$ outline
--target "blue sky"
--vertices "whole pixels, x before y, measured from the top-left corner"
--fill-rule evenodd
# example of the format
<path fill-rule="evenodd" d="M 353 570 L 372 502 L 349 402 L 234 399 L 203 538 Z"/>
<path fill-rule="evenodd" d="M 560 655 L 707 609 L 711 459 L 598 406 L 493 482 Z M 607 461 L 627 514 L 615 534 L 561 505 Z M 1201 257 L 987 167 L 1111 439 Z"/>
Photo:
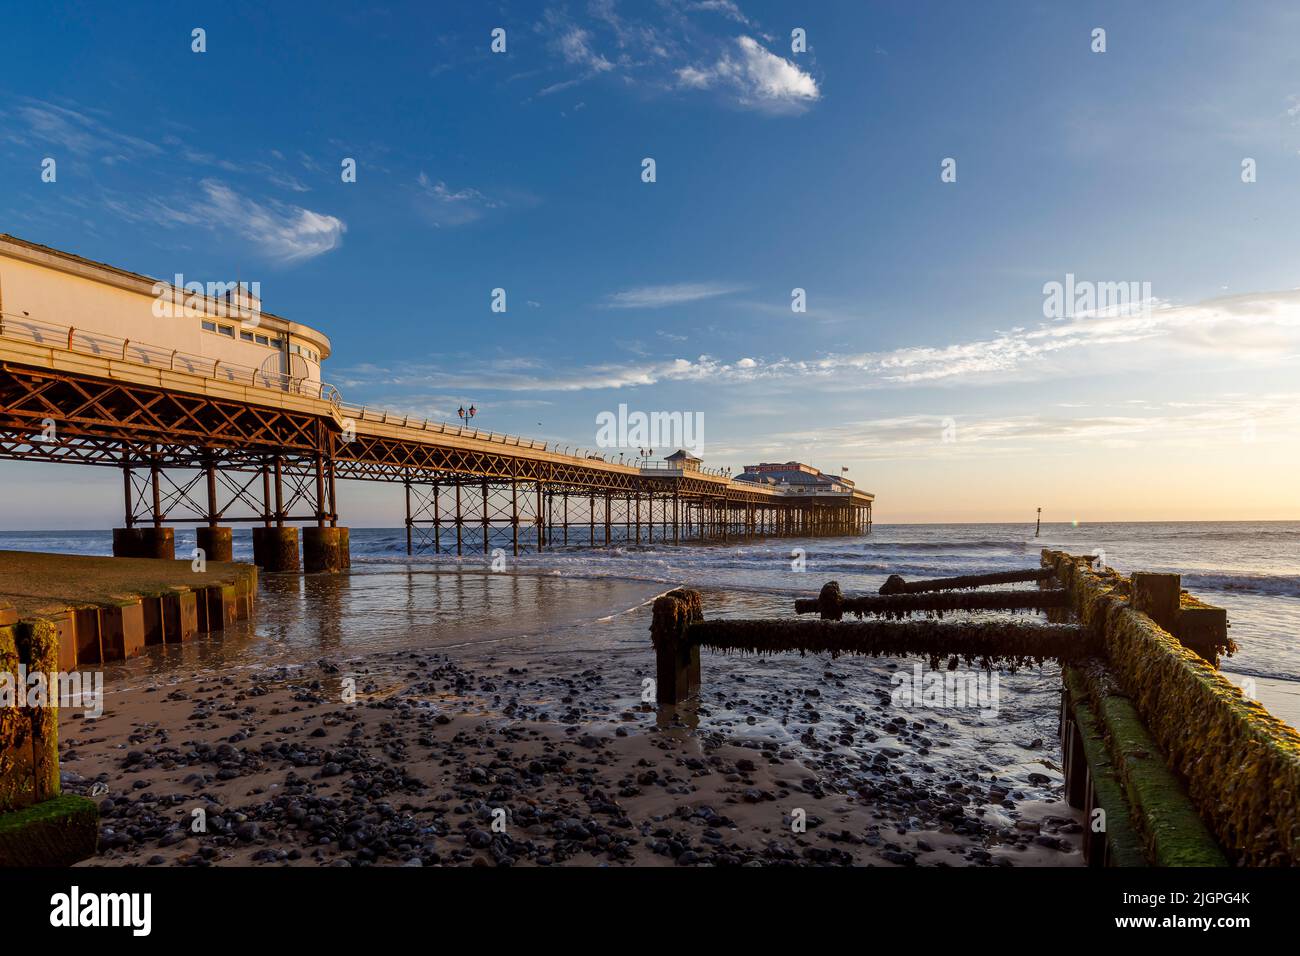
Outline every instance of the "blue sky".
<path fill-rule="evenodd" d="M 1039 505 L 1054 519 L 1299 518 L 1300 326 L 1300 9 L 1289 3 L 789 3 L 712 0 L 584 0 L 569 3 L 305 4 L 28 5 L 8 12 L 0 43 L 0 230 L 150 275 L 259 281 L 267 309 L 325 330 L 336 347 L 324 373 L 349 400 L 442 419 L 472 400 L 483 427 L 589 447 L 597 414 L 618 408 L 704 413 L 706 461 L 719 466 L 801 457 L 878 493 L 878 520 L 1019 520 Z M 118 483 L 106 473 L 4 463 L 0 525 L 106 525 L 116 519 Z M 1085 281 L 1150 283 L 1138 312 L 1045 318 L 1043 286 L 1072 274 Z M 400 518 L 400 497 L 389 488 L 349 488 L 343 509 L 351 524 L 391 524 Z M 84 486 L 78 510 L 41 505 L 51 483 Z M 40 182 L 43 157 L 58 159 L 58 182 Z M 490 312 L 492 289 L 506 289 L 508 312 Z M 808 312 L 791 311 L 791 289 L 806 289 Z M 490 52 L 491 30 L 506 30 L 506 53 Z M 357 182 L 341 182 L 340 162 L 356 159 Z M 956 182 L 940 181 L 943 159 L 956 159 Z M 206 53 L 191 51 L 193 28 L 206 30 Z M 806 30 L 807 52 L 791 50 L 792 29 Z M 657 182 L 642 182 L 643 158 L 655 159 Z M 1106 52 L 1093 52 L 1093 29 L 1105 29 Z M 1255 160 L 1256 182 L 1241 181 L 1245 159 Z"/>

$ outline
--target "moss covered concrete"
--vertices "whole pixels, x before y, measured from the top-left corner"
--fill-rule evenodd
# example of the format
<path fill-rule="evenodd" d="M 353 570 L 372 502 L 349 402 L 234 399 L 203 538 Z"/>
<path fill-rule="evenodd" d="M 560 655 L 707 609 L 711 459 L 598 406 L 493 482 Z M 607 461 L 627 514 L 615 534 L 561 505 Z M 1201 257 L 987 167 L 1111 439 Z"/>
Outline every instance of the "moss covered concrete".
<path fill-rule="evenodd" d="M 0 867 L 67 866 L 91 856 L 96 852 L 98 836 L 98 809 L 90 799 L 70 795 L 56 797 L 12 813 L 0 814 Z"/>

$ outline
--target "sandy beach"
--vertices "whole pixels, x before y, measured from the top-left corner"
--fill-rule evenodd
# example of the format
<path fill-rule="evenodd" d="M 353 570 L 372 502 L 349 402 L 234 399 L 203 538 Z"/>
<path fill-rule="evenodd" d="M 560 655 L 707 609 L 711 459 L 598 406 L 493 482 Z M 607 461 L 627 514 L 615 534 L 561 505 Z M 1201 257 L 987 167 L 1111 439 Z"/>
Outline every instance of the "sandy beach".
<path fill-rule="evenodd" d="M 646 643 L 593 650 L 601 625 L 588 625 L 560 645 L 461 647 L 439 652 L 409 650 L 185 675 L 165 670 L 109 698 L 101 720 L 64 713 L 60 745 L 65 791 L 92 795 L 101 807 L 100 853 L 81 865 L 904 865 L 968 866 L 1081 865 L 1079 815 L 1060 800 L 1050 675 L 1006 675 L 1017 710 L 986 721 L 974 713 L 905 712 L 889 706 L 890 673 L 909 662 L 854 659 L 708 657 L 705 695 L 697 706 L 659 709 L 641 701 L 642 679 L 653 670 Z M 642 606 L 606 626 L 639 633 L 649 614 Z M 193 832 L 199 809 L 207 832 Z"/>

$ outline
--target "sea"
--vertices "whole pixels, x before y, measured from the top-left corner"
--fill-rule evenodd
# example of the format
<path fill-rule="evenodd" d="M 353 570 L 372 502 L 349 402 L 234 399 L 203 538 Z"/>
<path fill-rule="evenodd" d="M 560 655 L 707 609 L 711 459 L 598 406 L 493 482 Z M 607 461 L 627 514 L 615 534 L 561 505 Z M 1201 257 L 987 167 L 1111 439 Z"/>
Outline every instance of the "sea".
<path fill-rule="evenodd" d="M 603 645 L 649 655 L 649 603 L 664 590 L 684 585 L 703 592 L 706 617 L 792 617 L 795 597 L 815 597 L 823 583 L 835 579 L 847 595 L 874 594 L 890 573 L 916 579 L 1035 567 L 1043 547 L 1097 555 L 1120 571 L 1180 572 L 1183 586 L 1207 602 L 1227 608 L 1238 652 L 1221 663 L 1224 673 L 1293 725 L 1300 715 L 1300 522 L 1138 522 L 1087 524 L 1025 524 L 878 524 L 864 536 L 677 545 L 620 540 L 608 547 L 585 547 L 585 528 L 570 529 L 570 543 L 516 556 L 492 541 L 493 554 L 407 554 L 406 528 L 351 528 L 351 573 L 343 575 L 263 575 L 258 614 L 246 633 L 184 656 L 230 666 L 260 666 L 317 658 L 326 653 L 360 656 L 371 651 L 439 647 L 491 647 L 494 653 L 511 646 L 588 648 L 596 654 Z M 96 531 L 0 531 L 0 549 L 110 555 L 111 533 Z M 251 531 L 235 528 L 235 559 L 251 560 Z M 177 530 L 177 557 L 189 556 L 194 545 L 193 529 Z"/>

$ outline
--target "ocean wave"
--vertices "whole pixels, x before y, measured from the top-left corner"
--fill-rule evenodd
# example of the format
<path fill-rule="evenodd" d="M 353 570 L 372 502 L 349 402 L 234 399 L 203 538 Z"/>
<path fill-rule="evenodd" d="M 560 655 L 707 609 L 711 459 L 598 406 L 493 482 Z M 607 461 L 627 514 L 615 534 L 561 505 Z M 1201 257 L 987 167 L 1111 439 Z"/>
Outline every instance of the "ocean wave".
<path fill-rule="evenodd" d="M 1182 585 L 1190 590 L 1202 589 L 1290 597 L 1300 597 L 1300 575 L 1267 575 L 1248 573 L 1183 573 L 1182 578 Z"/>
<path fill-rule="evenodd" d="M 923 541 L 898 542 L 883 540 L 870 540 L 865 543 L 867 547 L 878 550 L 913 550 L 924 551 L 970 549 L 990 549 L 1021 550 L 1025 545 L 1025 540 L 1020 538 L 1002 538 L 1000 539 L 979 539 L 973 540 L 951 539 Z"/>

